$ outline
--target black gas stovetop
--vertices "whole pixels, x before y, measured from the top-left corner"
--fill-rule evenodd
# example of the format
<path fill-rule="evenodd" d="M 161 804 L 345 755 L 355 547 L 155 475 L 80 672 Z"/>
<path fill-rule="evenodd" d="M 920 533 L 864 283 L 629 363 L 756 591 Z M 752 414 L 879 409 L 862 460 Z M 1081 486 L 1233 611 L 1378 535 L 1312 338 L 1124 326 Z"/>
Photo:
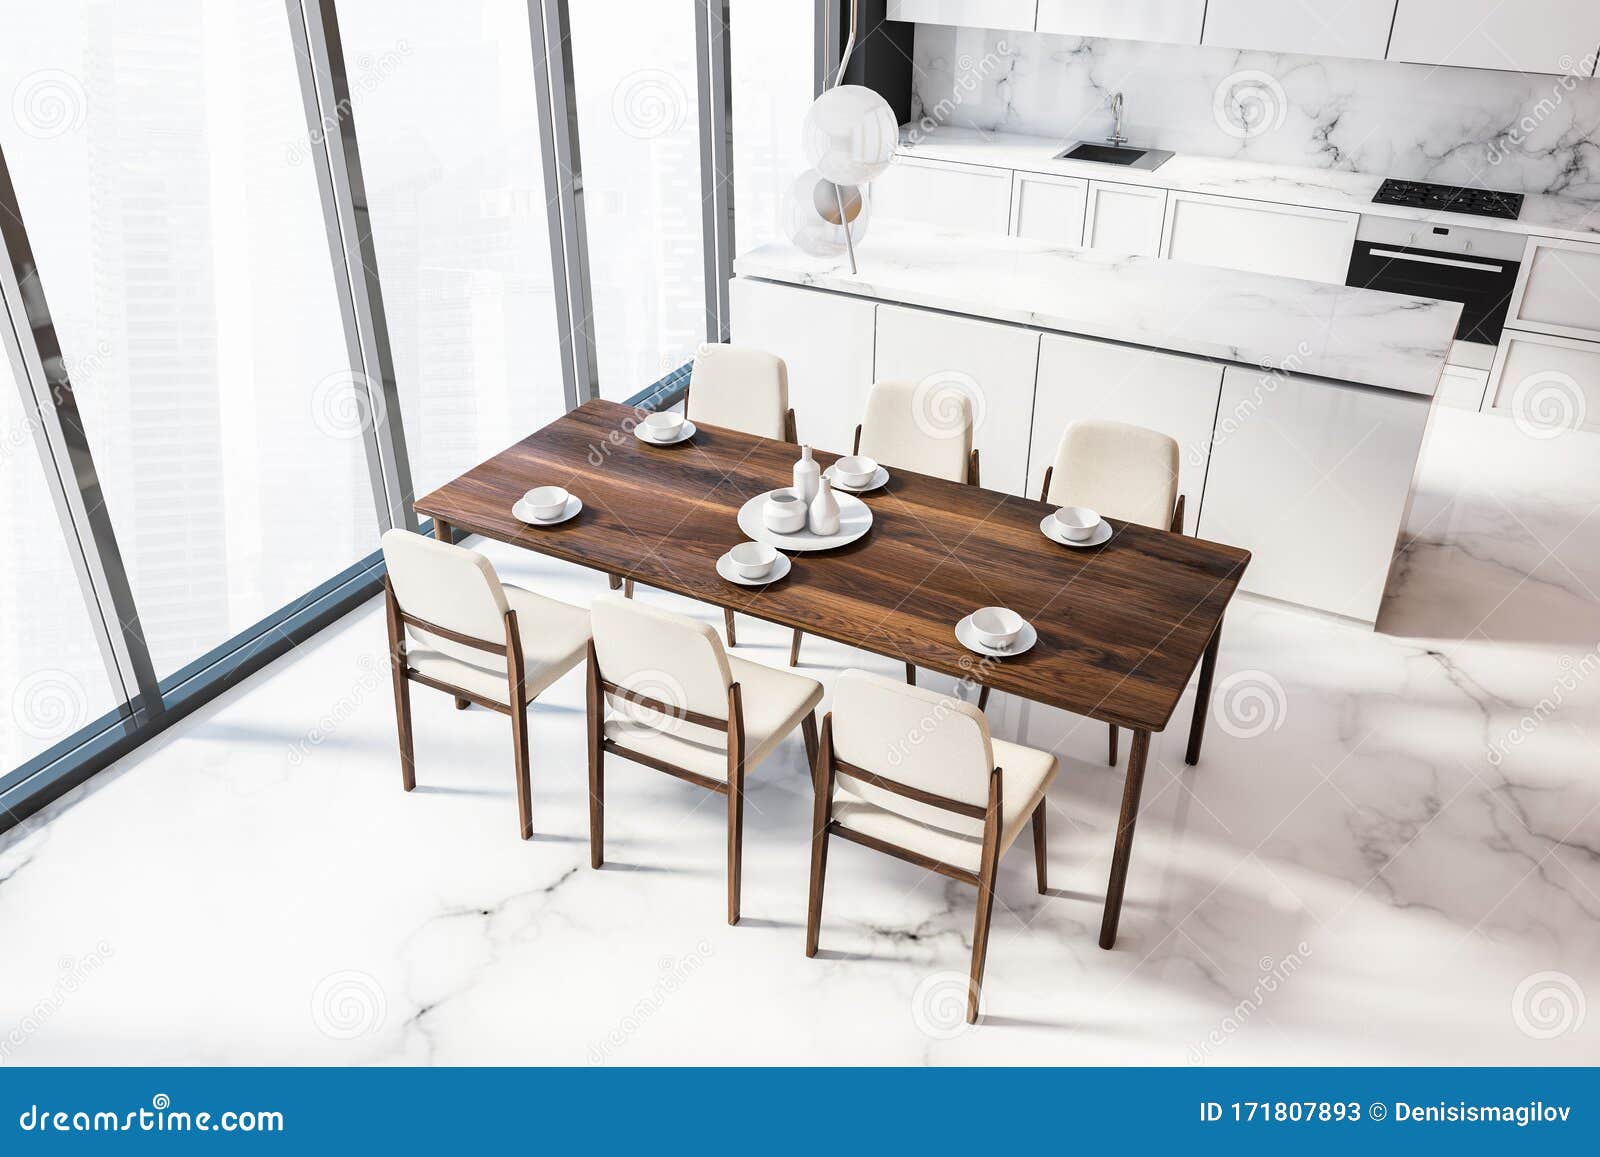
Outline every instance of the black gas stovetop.
<path fill-rule="evenodd" d="M 1374 199 L 1374 203 L 1387 204 L 1446 211 L 1515 220 L 1519 217 L 1524 199 L 1523 194 L 1393 179 L 1386 179 Z"/>

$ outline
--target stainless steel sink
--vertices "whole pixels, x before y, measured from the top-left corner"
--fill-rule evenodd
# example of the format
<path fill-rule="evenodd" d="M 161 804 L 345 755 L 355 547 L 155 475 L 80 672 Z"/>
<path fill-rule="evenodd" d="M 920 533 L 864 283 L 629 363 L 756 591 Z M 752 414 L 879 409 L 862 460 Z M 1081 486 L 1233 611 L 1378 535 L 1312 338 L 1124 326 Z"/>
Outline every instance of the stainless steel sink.
<path fill-rule="evenodd" d="M 1153 171 L 1174 155 L 1170 150 L 1142 149 L 1102 143 L 1078 142 L 1057 154 L 1055 159 L 1082 161 L 1112 165 L 1144 171 Z"/>

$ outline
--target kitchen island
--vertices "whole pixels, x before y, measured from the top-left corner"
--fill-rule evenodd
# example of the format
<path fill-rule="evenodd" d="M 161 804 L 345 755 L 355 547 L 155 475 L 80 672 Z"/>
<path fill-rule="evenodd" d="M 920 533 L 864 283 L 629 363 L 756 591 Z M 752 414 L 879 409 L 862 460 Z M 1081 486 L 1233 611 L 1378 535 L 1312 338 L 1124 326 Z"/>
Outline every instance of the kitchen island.
<path fill-rule="evenodd" d="M 765 246 L 737 259 L 731 293 L 733 341 L 771 350 L 786 360 L 801 439 L 832 449 L 847 448 L 873 379 L 916 380 L 923 419 L 937 427 L 951 390 L 972 398 L 985 486 L 1036 498 L 1064 427 L 1077 418 L 1111 418 L 1159 429 L 1178 440 L 1191 532 L 1254 552 L 1242 590 L 1374 624 L 1412 489 L 1412 479 L 1459 316 L 1455 303 L 1155 259 L 1124 257 L 1041 242 L 878 221 L 858 250 L 860 274 L 850 274 L 847 259 L 817 259 L 784 244 Z"/>

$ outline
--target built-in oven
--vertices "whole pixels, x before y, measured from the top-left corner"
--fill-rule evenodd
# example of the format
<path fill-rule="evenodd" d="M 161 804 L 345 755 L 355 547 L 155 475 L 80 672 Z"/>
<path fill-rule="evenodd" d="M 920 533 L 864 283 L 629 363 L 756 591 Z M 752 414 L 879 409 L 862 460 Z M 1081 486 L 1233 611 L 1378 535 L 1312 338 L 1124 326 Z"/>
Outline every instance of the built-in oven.
<path fill-rule="evenodd" d="M 1346 284 L 1390 292 L 1459 302 L 1463 309 L 1456 340 L 1492 346 L 1498 344 L 1518 275 L 1525 239 L 1514 233 L 1365 216 L 1360 219 Z"/>

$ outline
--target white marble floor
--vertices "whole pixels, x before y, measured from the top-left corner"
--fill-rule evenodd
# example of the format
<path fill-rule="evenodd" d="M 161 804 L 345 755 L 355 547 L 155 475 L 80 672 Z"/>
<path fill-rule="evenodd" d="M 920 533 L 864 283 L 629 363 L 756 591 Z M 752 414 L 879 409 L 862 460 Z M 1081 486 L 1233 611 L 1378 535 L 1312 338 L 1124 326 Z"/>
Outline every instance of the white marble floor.
<path fill-rule="evenodd" d="M 1409 543 L 1377 634 L 1279 607 L 1242 600 L 1229 620 L 1205 757 L 1185 768 L 1180 728 L 1155 744 L 1118 949 L 1103 953 L 1094 941 L 1122 775 L 1103 764 L 1104 728 L 999 696 L 991 711 L 996 733 L 1060 750 L 1064 771 L 1051 792 L 1053 896 L 1035 895 L 1026 836 L 1003 865 L 981 1025 L 960 1019 L 972 910 L 972 891 L 847 844 L 834 845 L 820 958 L 802 956 L 810 788 L 797 736 L 756 773 L 749 803 L 743 924 L 724 924 L 721 800 L 657 773 L 619 763 L 608 779 L 609 868 L 588 869 L 580 676 L 568 676 L 533 710 L 535 841 L 517 840 L 505 720 L 417 693 L 419 789 L 401 792 L 379 605 L 375 602 L 0 841 L 0 1063 L 1371 1063 L 1561 1064 L 1600 1061 L 1600 1010 L 1585 1018 L 1585 997 L 1600 997 L 1600 439 L 1529 440 L 1508 422 L 1444 411 L 1425 460 Z M 506 577 L 578 601 L 603 587 L 594 575 L 493 548 Z M 745 656 L 782 663 L 783 632 L 742 619 Z M 845 663 L 895 667 L 812 639 L 806 663 L 820 678 Z M 709 612 L 652 591 L 650 600 Z"/>

